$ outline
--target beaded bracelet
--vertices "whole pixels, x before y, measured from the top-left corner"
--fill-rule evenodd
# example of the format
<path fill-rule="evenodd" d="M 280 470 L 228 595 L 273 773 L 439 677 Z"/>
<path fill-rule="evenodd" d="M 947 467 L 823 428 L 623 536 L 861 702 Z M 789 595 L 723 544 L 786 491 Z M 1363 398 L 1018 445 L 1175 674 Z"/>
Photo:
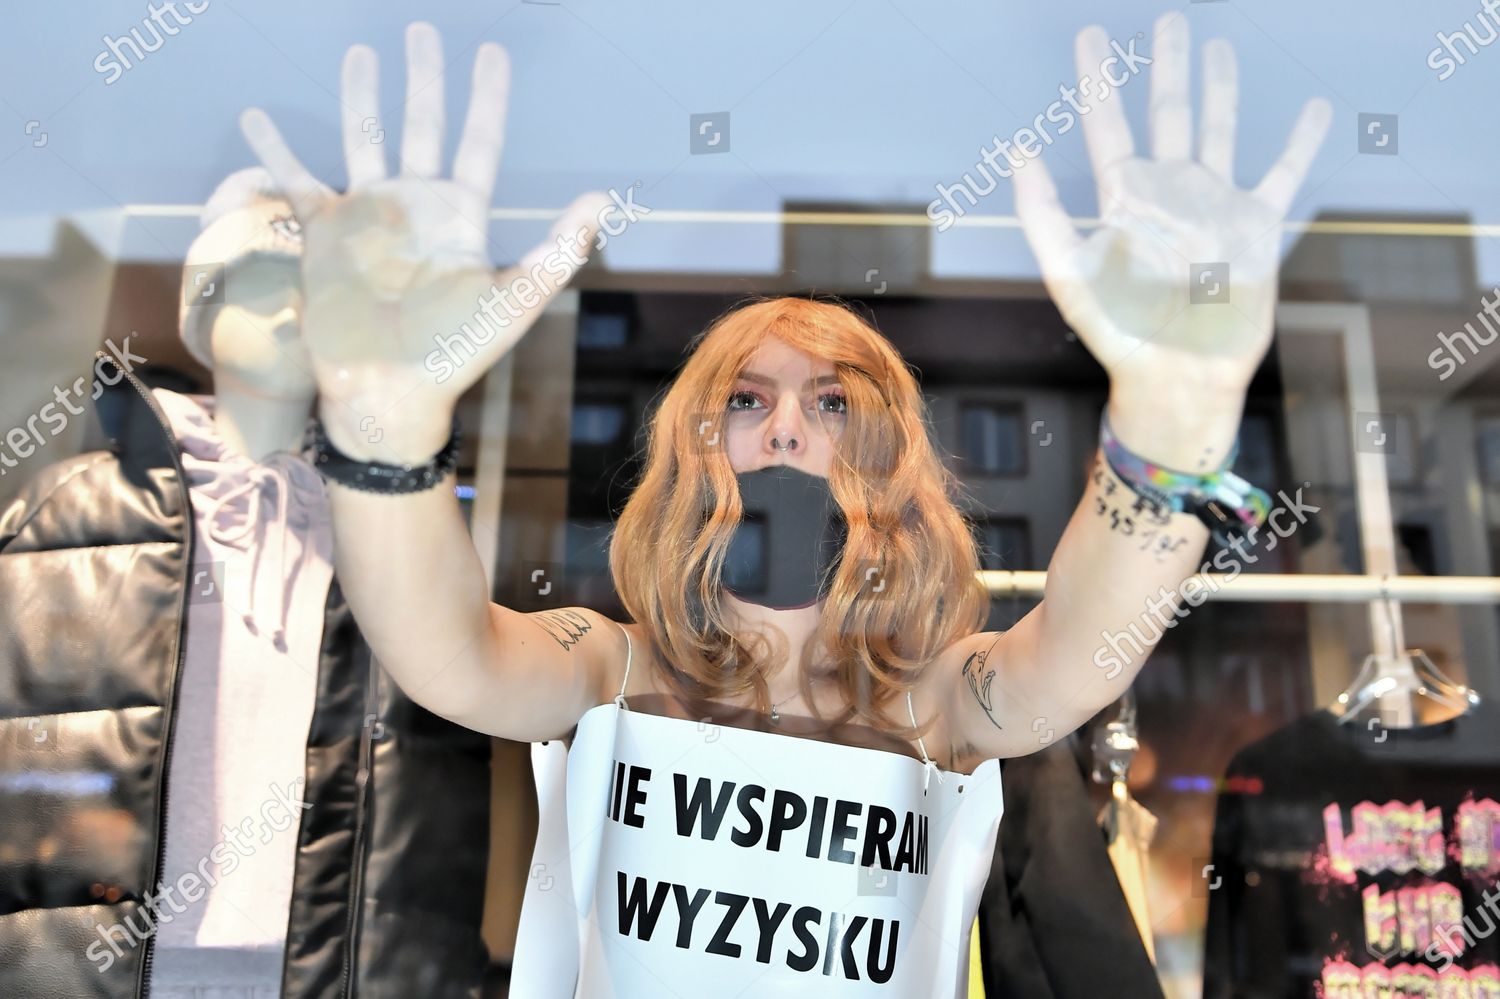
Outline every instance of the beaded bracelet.
<path fill-rule="evenodd" d="M 1270 508 L 1270 495 L 1230 471 L 1239 451 L 1238 439 L 1220 469 L 1206 475 L 1197 475 L 1166 468 L 1132 452 L 1119 441 L 1110 428 L 1106 408 L 1101 414 L 1101 447 L 1113 471 L 1143 497 L 1160 507 L 1171 511 L 1193 513 L 1209 527 L 1216 541 L 1225 545 L 1233 543 L 1236 537 L 1265 522 Z"/>
<path fill-rule="evenodd" d="M 456 416 L 449 440 L 436 455 L 421 465 L 395 465 L 352 458 L 338 450 L 328 438 L 320 419 L 313 422 L 313 466 L 327 479 L 361 491 L 392 494 L 417 492 L 429 489 L 441 482 L 457 466 L 460 447 L 460 431 Z"/>

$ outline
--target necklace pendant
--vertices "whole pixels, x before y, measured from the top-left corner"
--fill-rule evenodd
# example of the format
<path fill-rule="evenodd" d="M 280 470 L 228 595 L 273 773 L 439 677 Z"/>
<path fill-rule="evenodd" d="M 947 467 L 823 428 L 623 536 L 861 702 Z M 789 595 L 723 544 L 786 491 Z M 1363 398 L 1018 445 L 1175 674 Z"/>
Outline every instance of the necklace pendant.
<path fill-rule="evenodd" d="M 779 714 L 776 706 L 772 705 L 770 712 L 769 719 L 773 724 L 779 724 Z"/>

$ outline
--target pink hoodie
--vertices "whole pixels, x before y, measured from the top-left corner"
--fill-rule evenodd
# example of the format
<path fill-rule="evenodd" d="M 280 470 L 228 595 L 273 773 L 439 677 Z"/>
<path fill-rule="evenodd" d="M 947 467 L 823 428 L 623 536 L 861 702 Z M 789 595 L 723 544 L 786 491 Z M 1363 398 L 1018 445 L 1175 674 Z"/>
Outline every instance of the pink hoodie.
<path fill-rule="evenodd" d="M 166 997 L 220 985 L 273 991 L 279 983 L 301 812 L 306 740 L 314 706 L 325 602 L 332 573 L 332 536 L 326 496 L 319 475 L 301 455 L 280 452 L 259 463 L 231 451 L 215 431 L 211 397 L 187 396 L 156 388 L 154 395 L 166 414 L 180 446 L 193 506 L 194 551 L 184 664 L 177 697 L 176 725 L 169 774 L 163 885 L 177 889 L 160 894 L 152 995 Z"/>

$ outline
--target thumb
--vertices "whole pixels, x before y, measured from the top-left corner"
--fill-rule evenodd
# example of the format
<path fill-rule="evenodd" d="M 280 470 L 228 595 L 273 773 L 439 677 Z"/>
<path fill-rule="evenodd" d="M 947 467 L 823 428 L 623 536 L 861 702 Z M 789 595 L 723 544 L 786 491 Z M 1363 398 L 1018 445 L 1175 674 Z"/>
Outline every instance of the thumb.
<path fill-rule="evenodd" d="M 545 261 L 550 256 L 561 256 L 570 260 L 582 261 L 589 257 L 600 228 L 602 219 L 615 202 L 609 194 L 599 191 L 591 191 L 577 197 L 566 207 L 552 226 L 547 239 L 532 249 L 517 265 L 521 271 L 528 272 Z"/>

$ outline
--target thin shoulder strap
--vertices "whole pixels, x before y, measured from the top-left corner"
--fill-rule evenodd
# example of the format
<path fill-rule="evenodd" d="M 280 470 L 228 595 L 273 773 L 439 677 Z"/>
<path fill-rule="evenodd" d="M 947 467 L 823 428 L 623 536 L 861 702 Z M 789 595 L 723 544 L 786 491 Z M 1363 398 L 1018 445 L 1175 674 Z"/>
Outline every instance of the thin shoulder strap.
<path fill-rule="evenodd" d="M 627 648 L 627 660 L 621 687 L 614 701 L 617 706 L 628 710 L 628 706 L 625 701 L 625 693 L 628 680 L 633 653 L 633 649 L 628 631 L 623 626 L 616 622 L 625 637 Z"/>
<path fill-rule="evenodd" d="M 940 783 L 944 782 L 944 776 L 937 763 L 928 757 L 924 741 L 921 736 L 917 736 L 918 745 L 923 759 L 924 773 L 924 794 L 926 793 L 930 777 L 935 773 Z M 908 691 L 906 696 L 909 714 L 913 728 L 917 728 L 917 722 L 914 710 L 911 691 Z"/>

